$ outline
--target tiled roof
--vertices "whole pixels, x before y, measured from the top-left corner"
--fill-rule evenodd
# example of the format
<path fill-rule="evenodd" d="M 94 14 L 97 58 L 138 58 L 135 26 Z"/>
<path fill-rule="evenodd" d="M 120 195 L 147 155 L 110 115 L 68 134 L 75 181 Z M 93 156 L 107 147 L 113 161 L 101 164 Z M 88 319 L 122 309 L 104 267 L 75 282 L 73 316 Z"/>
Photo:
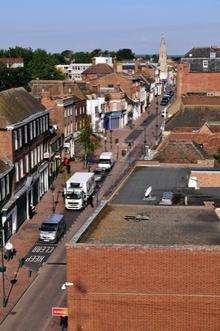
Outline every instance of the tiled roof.
<path fill-rule="evenodd" d="M 19 57 L 0 57 L 0 62 L 7 64 L 21 63 L 25 62 L 23 60 L 23 58 Z"/>
<path fill-rule="evenodd" d="M 192 95 L 190 96 L 184 96 L 182 97 L 182 101 L 183 105 L 200 106 L 200 105 L 205 106 L 220 106 L 220 97 L 218 96 L 204 96 L 196 95 Z"/>
<path fill-rule="evenodd" d="M 218 122 L 210 122 L 206 123 L 208 127 L 212 133 L 220 133 L 220 121 Z"/>
<path fill-rule="evenodd" d="M 186 107 L 178 112 L 171 118 L 169 120 L 166 125 L 166 131 L 169 131 L 181 128 L 184 128 L 199 129 L 204 125 L 204 123 L 211 121 L 220 121 L 220 109 L 218 108 L 201 107 L 195 108 Z"/>
<path fill-rule="evenodd" d="M 216 57 L 220 57 L 220 49 L 219 47 L 211 46 L 209 47 L 195 47 L 193 48 L 188 52 L 184 55 L 184 58 L 210 58 L 210 53 L 214 52 L 216 53 Z"/>
<path fill-rule="evenodd" d="M 162 163 L 197 163 L 198 160 L 203 160 L 208 158 L 208 156 L 206 152 L 196 143 L 192 141 L 187 141 L 173 140 L 167 139 L 161 146 L 158 151 L 154 159 Z"/>
<path fill-rule="evenodd" d="M 23 88 L 15 88 L 0 92 L 0 128 L 4 128 L 9 125 L 21 122 L 26 118 L 34 114 L 45 110 L 46 108 L 39 102 L 29 93 Z"/>
<path fill-rule="evenodd" d="M 107 64 L 103 63 L 98 64 L 94 65 L 93 65 L 86 69 L 82 74 L 108 74 L 113 73 L 113 71 L 112 67 Z"/>

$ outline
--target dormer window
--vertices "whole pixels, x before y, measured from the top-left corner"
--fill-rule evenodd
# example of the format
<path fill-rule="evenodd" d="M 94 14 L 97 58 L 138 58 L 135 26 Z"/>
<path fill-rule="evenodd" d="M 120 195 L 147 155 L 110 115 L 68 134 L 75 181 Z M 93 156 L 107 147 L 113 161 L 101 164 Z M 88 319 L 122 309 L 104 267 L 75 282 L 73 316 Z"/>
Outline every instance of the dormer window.
<path fill-rule="evenodd" d="M 214 52 L 210 52 L 210 59 L 215 59 L 216 57 L 216 53 Z"/>
<path fill-rule="evenodd" d="M 203 60 L 203 69 L 208 69 L 209 62 L 207 61 L 209 60 Z"/>

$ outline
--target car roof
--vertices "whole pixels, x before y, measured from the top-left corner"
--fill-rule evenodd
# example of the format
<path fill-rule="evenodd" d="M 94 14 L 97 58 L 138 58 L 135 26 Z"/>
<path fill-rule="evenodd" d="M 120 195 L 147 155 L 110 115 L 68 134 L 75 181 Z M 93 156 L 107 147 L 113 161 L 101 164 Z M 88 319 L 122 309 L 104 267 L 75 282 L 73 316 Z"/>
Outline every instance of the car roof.
<path fill-rule="evenodd" d="M 50 216 L 44 221 L 42 222 L 44 223 L 57 224 L 63 219 L 64 215 L 60 214 L 54 214 Z"/>

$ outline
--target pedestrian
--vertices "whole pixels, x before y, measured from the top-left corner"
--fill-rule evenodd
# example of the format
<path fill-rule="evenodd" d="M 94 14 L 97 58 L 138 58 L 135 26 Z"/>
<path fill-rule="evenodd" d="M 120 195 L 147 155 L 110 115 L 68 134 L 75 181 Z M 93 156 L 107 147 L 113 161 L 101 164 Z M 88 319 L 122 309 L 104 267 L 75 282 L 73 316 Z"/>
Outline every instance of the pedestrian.
<path fill-rule="evenodd" d="M 88 199 L 88 203 L 90 204 L 92 208 L 94 208 L 93 201 L 93 197 L 94 199 L 93 195 L 90 195 Z"/>
<path fill-rule="evenodd" d="M 64 331 L 66 331 L 68 326 L 68 317 L 66 316 L 61 316 L 60 321 L 61 330 Z"/>
<path fill-rule="evenodd" d="M 69 163 L 67 166 L 66 164 L 67 173 L 70 174 L 71 172 L 71 167 Z"/>

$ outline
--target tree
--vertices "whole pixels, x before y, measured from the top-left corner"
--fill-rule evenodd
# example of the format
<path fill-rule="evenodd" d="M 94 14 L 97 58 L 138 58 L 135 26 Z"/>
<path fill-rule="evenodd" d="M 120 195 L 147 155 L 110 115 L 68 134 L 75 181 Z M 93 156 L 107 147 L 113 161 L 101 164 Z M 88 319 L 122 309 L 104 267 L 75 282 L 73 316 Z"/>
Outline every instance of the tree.
<path fill-rule="evenodd" d="M 75 52 L 73 58 L 74 56 L 74 62 L 77 63 L 90 63 L 92 61 L 92 57 L 90 53 L 88 52 Z"/>
<path fill-rule="evenodd" d="M 133 53 L 131 49 L 121 49 L 116 52 L 116 56 L 119 61 L 124 60 L 131 60 L 135 58 L 135 54 Z"/>
<path fill-rule="evenodd" d="M 86 166 L 88 162 L 91 159 L 95 152 L 97 148 L 99 148 L 101 143 L 100 142 L 100 138 L 94 134 L 91 127 L 90 126 L 86 126 L 88 127 L 83 128 L 80 133 L 79 136 L 79 143 L 81 146 L 82 147 L 85 161 Z"/>
<path fill-rule="evenodd" d="M 28 88 L 29 81 L 31 80 L 31 75 L 29 71 L 25 68 L 7 68 L 4 64 L 0 64 L 0 91 L 7 89 L 24 86 L 22 87 Z"/>
<path fill-rule="evenodd" d="M 31 61 L 29 62 L 27 66 L 31 73 L 31 78 L 34 79 L 54 79 L 61 80 L 65 79 L 65 78 L 64 74 L 59 71 L 55 68 L 56 63 L 57 64 L 56 60 L 51 54 L 46 52 L 46 51 L 41 49 L 37 49 L 37 50 L 33 52 L 33 56 Z"/>

